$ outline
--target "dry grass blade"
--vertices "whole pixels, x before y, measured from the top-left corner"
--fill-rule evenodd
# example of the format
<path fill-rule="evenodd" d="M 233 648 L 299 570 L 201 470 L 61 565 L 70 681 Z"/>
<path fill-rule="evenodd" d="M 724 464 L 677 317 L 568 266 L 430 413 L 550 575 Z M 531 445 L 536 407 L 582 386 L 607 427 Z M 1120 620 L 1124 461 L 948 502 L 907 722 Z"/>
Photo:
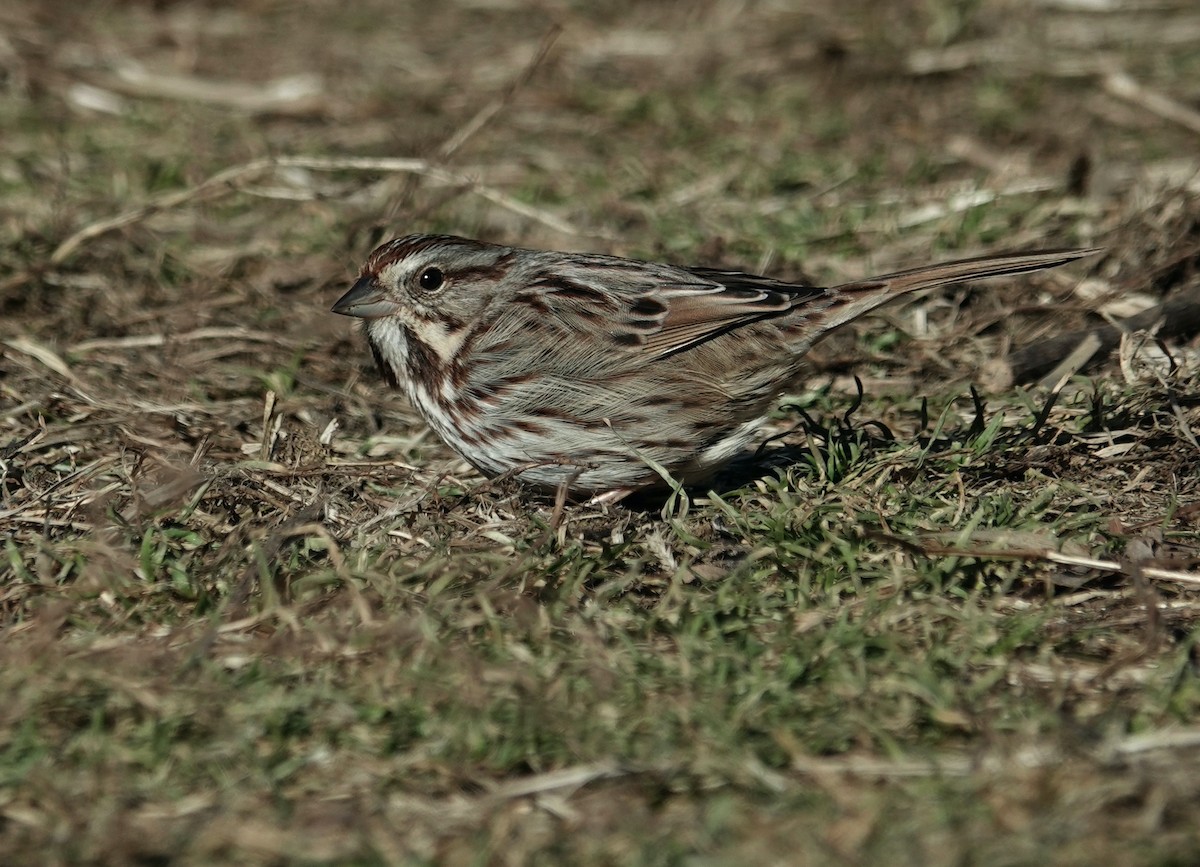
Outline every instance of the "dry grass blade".
<path fill-rule="evenodd" d="M 515 799 L 563 789 L 577 789 L 598 780 L 617 778 L 630 772 L 614 762 L 602 762 L 585 765 L 565 768 L 509 782 L 495 789 L 490 795 L 495 799 Z"/>
<path fill-rule="evenodd" d="M 60 265 L 69 258 L 84 244 L 118 229 L 141 222 L 155 214 L 192 202 L 226 194 L 234 189 L 233 184 L 237 181 L 255 176 L 273 167 L 274 161 L 268 158 L 255 160 L 222 170 L 194 187 L 163 194 L 142 205 L 105 219 L 94 222 L 80 229 L 60 243 L 49 256 L 50 265 Z"/>
<path fill-rule="evenodd" d="M 1136 573 L 1152 579 L 1200 587 L 1200 573 L 1164 568 L 1144 562 L 1128 563 L 1069 554 L 1049 549 L 1009 548 L 978 548 L 940 545 L 922 540 L 911 541 L 881 533 L 872 533 L 872 537 L 920 555 L 931 557 L 970 557 L 984 559 L 1013 559 L 1028 562 L 1046 562 L 1123 575 L 1131 577 Z"/>
<path fill-rule="evenodd" d="M 135 64 L 124 64 L 118 69 L 116 77 L 107 83 L 110 88 L 131 96 L 202 102 L 219 105 L 254 114 L 305 116 L 323 112 L 327 103 L 321 78 L 310 74 L 287 76 L 260 84 L 231 81 L 220 81 L 192 76 L 167 74 L 149 71 Z"/>
<path fill-rule="evenodd" d="M 1179 125 L 1195 133 L 1200 134 L 1200 113 L 1176 101 L 1165 95 L 1140 84 L 1131 76 L 1123 72 L 1115 72 L 1105 77 L 1103 81 L 1104 89 L 1110 94 L 1140 107 L 1156 115 Z"/>
<path fill-rule="evenodd" d="M 75 343 L 68 349 L 71 355 L 85 355 L 95 352 L 113 350 L 128 350 L 201 341 L 245 340 L 252 342 L 290 345 L 294 342 L 279 334 L 257 331 L 240 326 L 202 328 L 170 335 L 162 333 L 132 335 L 118 338 L 93 338 Z"/>
<path fill-rule="evenodd" d="M 585 234 L 568 222 L 546 211 L 521 202 L 499 191 L 461 175 L 431 165 L 425 160 L 401 158 L 311 157 L 281 157 L 258 159 L 222 170 L 194 187 L 161 195 L 143 205 L 83 227 L 60 243 L 48 258 L 51 265 L 60 265 L 86 243 L 114 231 L 143 221 L 157 214 L 192 202 L 205 201 L 237 191 L 239 183 L 251 180 L 266 172 L 280 168 L 306 169 L 316 171 L 360 171 L 408 173 L 426 177 L 437 182 L 461 187 L 501 207 L 540 223 L 563 234 L 578 235 Z"/>
<path fill-rule="evenodd" d="M 52 372 L 74 384 L 78 384 L 78 380 L 70 370 L 65 361 L 56 353 L 46 346 L 26 337 L 17 337 L 3 341 L 6 345 L 33 358 L 43 365 Z"/>

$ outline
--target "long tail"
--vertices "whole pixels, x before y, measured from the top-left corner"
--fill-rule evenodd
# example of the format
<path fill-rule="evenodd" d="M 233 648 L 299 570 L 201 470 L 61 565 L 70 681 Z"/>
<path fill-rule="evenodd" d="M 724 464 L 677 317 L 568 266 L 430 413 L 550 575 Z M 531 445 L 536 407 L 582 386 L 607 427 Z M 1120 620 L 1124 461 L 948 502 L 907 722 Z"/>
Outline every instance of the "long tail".
<path fill-rule="evenodd" d="M 830 293 L 839 299 L 822 314 L 822 332 L 828 332 L 904 294 L 943 285 L 973 280 L 1031 272 L 1060 266 L 1075 260 L 1101 252 L 1103 248 L 1082 248 L 1025 252 L 986 256 L 909 269 L 832 287 Z"/>

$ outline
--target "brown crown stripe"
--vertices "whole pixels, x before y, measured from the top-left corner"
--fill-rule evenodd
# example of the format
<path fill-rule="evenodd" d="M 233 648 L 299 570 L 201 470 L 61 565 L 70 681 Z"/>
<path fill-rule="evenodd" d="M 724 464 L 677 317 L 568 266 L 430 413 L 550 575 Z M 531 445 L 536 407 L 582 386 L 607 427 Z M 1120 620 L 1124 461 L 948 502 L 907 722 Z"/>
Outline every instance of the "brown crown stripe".
<path fill-rule="evenodd" d="M 498 246 L 472 241 L 449 235 L 410 235 L 395 239 L 380 246 L 370 255 L 362 273 L 376 273 L 386 265 L 432 248 L 443 250 L 448 246 L 459 247 L 474 252 L 482 248 L 493 249 Z M 515 256 L 514 251 L 506 251 L 498 256 L 492 265 L 480 266 L 480 272 L 492 271 L 491 278 L 504 275 L 497 270 L 509 267 Z M 472 269 L 462 269 L 459 273 L 472 271 Z"/>
<path fill-rule="evenodd" d="M 376 271 L 385 265 L 419 252 L 432 248 L 443 248 L 447 245 L 463 246 L 463 239 L 448 235 L 410 235 L 392 240 L 377 248 L 368 259 L 367 269 Z"/>

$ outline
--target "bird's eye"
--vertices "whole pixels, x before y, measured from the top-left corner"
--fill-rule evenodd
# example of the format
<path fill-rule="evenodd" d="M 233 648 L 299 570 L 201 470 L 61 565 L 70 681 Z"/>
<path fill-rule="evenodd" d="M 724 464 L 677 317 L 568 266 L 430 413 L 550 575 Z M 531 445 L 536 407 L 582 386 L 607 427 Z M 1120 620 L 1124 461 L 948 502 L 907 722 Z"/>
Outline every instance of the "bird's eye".
<path fill-rule="evenodd" d="M 421 288 L 426 291 L 435 291 L 443 285 L 444 281 L 444 274 L 438 267 L 428 267 L 419 275 L 418 282 Z"/>

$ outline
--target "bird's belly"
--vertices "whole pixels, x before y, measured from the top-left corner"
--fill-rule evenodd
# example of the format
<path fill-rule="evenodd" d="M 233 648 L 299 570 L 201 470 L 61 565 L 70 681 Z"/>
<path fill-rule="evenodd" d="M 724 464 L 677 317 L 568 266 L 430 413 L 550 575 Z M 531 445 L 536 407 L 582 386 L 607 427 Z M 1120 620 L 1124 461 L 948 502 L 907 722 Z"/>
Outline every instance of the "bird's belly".
<path fill-rule="evenodd" d="M 444 387 L 436 396 L 421 384 L 410 387 L 408 397 L 440 439 L 487 477 L 510 473 L 527 483 L 552 491 L 565 485 L 574 497 L 619 489 L 633 490 L 667 486 L 670 480 L 686 484 L 704 482 L 734 457 L 757 441 L 766 414 L 700 426 L 694 423 L 686 397 L 656 406 L 653 411 L 633 405 L 594 406 L 585 414 L 565 412 L 557 401 L 545 405 L 511 396 L 509 400 L 479 401 Z"/>

